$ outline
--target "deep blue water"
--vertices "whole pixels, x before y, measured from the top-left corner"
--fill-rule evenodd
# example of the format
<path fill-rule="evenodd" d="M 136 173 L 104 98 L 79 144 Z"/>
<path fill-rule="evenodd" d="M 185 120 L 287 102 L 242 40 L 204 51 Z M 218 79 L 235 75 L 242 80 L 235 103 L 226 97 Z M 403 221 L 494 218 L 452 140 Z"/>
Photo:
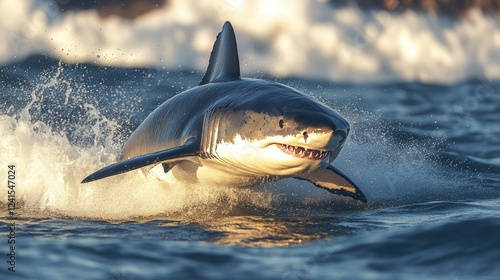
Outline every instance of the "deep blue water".
<path fill-rule="evenodd" d="M 33 57 L 23 62 L 0 68 L 0 119 L 2 127 L 2 177 L 6 172 L 6 164 L 15 163 L 18 170 L 16 199 L 20 204 L 13 219 L 7 216 L 6 184 L 1 185 L 2 194 L 0 230 L 1 279 L 213 279 L 497 279 L 500 275 L 500 142 L 500 83 L 480 77 L 452 85 L 438 85 L 404 82 L 377 84 L 334 83 L 293 78 L 277 80 L 320 99 L 340 112 L 351 124 L 352 132 L 340 157 L 334 163 L 358 183 L 370 202 L 363 204 L 330 194 L 305 183 L 291 180 L 213 197 L 208 200 L 181 200 L 173 207 L 152 213 L 147 210 L 155 198 L 140 196 L 133 190 L 149 186 L 138 183 L 119 198 L 136 207 L 134 214 L 117 217 L 114 199 L 117 195 L 113 181 L 97 187 L 103 192 L 83 196 L 82 192 L 93 187 L 77 183 L 91 170 L 97 170 L 100 163 L 110 162 L 130 133 L 157 106 L 175 94 L 198 84 L 203 74 L 195 71 L 111 68 L 86 64 L 70 65 L 43 57 Z M 7 271 L 8 223 L 16 221 L 16 274 Z M 77 163 L 78 170 L 65 171 L 64 166 L 71 166 L 83 156 L 95 157 L 97 161 Z M 275 79 L 259 73 L 248 77 Z M 79 194 L 69 198 L 65 195 L 79 190 Z"/>

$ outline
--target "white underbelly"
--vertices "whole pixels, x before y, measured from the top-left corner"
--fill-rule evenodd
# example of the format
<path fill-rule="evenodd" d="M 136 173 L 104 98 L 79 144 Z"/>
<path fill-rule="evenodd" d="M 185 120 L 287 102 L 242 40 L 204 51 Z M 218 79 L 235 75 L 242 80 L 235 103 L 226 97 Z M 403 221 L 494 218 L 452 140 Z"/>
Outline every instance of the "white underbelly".
<path fill-rule="evenodd" d="M 245 172 L 241 170 L 208 160 L 200 160 L 199 162 L 185 161 L 175 165 L 170 171 L 175 179 L 184 183 L 198 183 L 211 186 L 244 187 L 248 187 L 272 179 L 268 176 L 264 176 L 261 174 L 253 174 L 250 172 Z"/>

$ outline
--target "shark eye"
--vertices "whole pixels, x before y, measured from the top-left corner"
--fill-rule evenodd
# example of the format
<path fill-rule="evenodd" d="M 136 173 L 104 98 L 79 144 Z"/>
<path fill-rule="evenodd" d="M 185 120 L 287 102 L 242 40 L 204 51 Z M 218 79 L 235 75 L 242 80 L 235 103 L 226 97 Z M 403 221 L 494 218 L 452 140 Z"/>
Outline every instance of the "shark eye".
<path fill-rule="evenodd" d="M 284 126 L 284 122 L 282 118 L 281 120 L 280 118 L 279 123 L 280 128 L 283 128 Z"/>

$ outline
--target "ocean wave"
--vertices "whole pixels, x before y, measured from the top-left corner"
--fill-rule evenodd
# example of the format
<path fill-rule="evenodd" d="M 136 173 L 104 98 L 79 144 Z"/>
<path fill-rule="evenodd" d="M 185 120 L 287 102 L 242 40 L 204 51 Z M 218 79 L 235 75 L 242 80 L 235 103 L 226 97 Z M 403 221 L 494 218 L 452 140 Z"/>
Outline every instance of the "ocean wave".
<path fill-rule="evenodd" d="M 94 222 L 54 221 L 38 225 L 50 238 L 26 238 L 18 245 L 23 254 L 23 263 L 31 269 L 21 269 L 13 276 L 24 280 L 35 274 L 37 279 L 54 279 L 55 275 L 65 279 L 78 276 L 85 272 L 94 278 L 133 279 L 191 278 L 202 279 L 221 279 L 231 275 L 238 275 L 238 279 L 425 279 L 496 279 L 500 270 L 497 264 L 500 260 L 498 232 L 500 225 L 499 219 L 492 216 L 461 221 L 456 221 L 429 226 L 415 227 L 403 231 L 389 232 L 373 231 L 369 233 L 334 238 L 326 241 L 282 248 L 243 248 L 239 246 L 220 246 L 197 240 L 207 238 L 207 232 L 194 228 L 186 229 L 190 234 L 181 236 L 184 229 L 163 227 L 160 223 L 130 223 L 115 225 Z M 61 227 L 71 234 L 69 239 L 59 237 Z M 46 269 L 55 263 L 63 269 Z M 158 234 L 151 237 L 149 231 Z M 134 234 L 138 238 L 126 238 Z M 209 236 L 218 235 L 210 231 Z M 79 238 L 74 238 L 75 232 Z"/>
<path fill-rule="evenodd" d="M 327 278 L 326 271 L 330 273 L 337 271 L 342 273 L 344 267 L 358 267 L 367 274 L 359 276 L 360 279 L 369 279 L 368 274 L 389 276 L 381 278 L 388 278 L 395 273 L 405 279 L 441 279 L 445 278 L 466 279 L 490 279 L 494 275 L 498 275 L 499 270 L 496 264 L 500 259 L 500 255 L 496 249 L 500 244 L 494 233 L 500 229 L 500 220 L 496 217 L 491 216 L 467 220 L 453 221 L 429 226 L 413 227 L 408 230 L 365 235 L 355 241 L 337 242 L 336 246 L 325 244 L 315 256 L 307 261 L 319 268 L 328 268 L 329 270 L 320 269 L 305 271 L 293 271 L 298 278 L 314 279 Z M 351 279 L 348 274 L 338 279 Z"/>
<path fill-rule="evenodd" d="M 386 11 L 363 11 L 356 7 L 346 6 L 338 8 L 323 1 L 242 1 L 238 0 L 202 1 L 171 1 L 166 5 L 134 19 L 127 19 L 114 16 L 103 18 L 94 10 L 61 12 L 51 0 L 40 1 L 32 0 L 20 2 L 8 0 L 0 2 L 0 36 L 6 40 L 0 40 L 0 64 L 7 64 L 22 60 L 34 54 L 46 54 L 69 63 L 88 62 L 108 66 L 176 69 L 180 68 L 201 71 L 206 69 L 213 42 L 224 21 L 230 20 L 235 27 L 238 39 L 243 73 L 265 72 L 277 76 L 295 76 L 336 81 L 371 82 L 404 81 L 417 81 L 429 83 L 451 83 L 480 76 L 493 80 L 500 79 L 500 21 L 492 16 L 486 15 L 479 9 L 473 9 L 460 20 L 407 10 L 399 13 L 390 13 Z"/>

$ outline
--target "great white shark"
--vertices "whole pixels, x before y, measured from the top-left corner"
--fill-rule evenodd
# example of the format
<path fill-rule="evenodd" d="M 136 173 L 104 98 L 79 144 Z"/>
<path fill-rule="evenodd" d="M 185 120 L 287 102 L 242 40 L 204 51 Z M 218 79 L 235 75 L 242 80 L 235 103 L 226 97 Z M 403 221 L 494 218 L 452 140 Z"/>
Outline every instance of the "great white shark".
<path fill-rule="evenodd" d="M 89 182 L 140 168 L 162 164 L 165 172 L 171 172 L 177 180 L 219 186 L 246 187 L 291 177 L 307 181 L 332 193 L 347 196 L 365 202 L 366 198 L 356 184 L 331 164 L 338 156 L 346 140 L 350 128 L 348 122 L 334 110 L 317 100 L 295 89 L 279 83 L 256 79 L 241 78 L 236 39 L 232 25 L 227 21 L 218 35 L 211 54 L 207 71 L 200 84 L 169 99 L 152 112 L 131 135 L 123 146 L 120 161 L 103 168 L 85 178 L 82 183 Z"/>

